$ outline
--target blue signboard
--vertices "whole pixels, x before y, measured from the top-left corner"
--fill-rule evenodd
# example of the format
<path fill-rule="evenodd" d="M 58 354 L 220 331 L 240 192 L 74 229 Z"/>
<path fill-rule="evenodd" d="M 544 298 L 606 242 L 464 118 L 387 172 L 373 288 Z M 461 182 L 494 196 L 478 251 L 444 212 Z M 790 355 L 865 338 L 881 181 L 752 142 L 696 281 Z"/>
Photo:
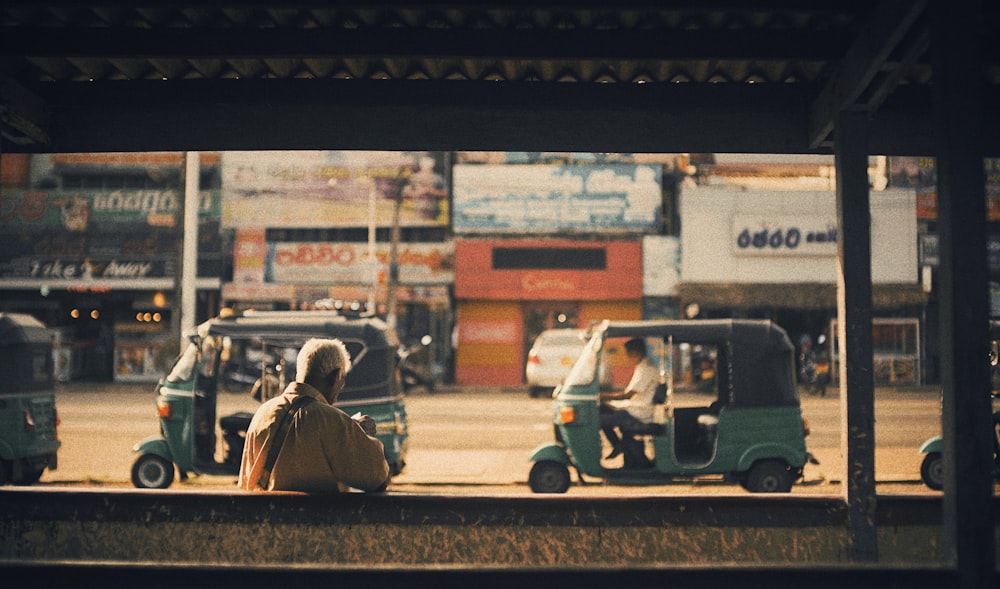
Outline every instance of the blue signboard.
<path fill-rule="evenodd" d="M 453 227 L 456 232 L 473 233 L 630 232 L 640 233 L 658 231 L 662 217 L 662 189 L 661 166 L 656 164 L 540 165 L 470 165 L 456 165 L 453 169 Z"/>

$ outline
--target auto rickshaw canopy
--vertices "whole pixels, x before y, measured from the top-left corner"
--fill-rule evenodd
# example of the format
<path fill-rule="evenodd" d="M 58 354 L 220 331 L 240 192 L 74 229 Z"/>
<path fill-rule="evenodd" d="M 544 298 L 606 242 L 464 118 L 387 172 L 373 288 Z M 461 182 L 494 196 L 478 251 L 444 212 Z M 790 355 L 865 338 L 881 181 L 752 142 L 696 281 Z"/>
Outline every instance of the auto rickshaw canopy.
<path fill-rule="evenodd" d="M 605 338 L 630 337 L 656 337 L 667 341 L 671 338 L 676 342 L 717 346 L 718 352 L 717 363 L 718 395 L 721 402 L 730 407 L 748 408 L 753 407 L 798 406 L 799 402 L 794 373 L 794 348 L 784 329 L 769 320 L 720 319 L 716 320 L 609 321 L 603 322 L 595 327 L 595 331 L 603 332 Z"/>
<path fill-rule="evenodd" d="M 3 360 L 0 364 L 0 395 L 53 389 L 52 354 L 53 335 L 45 325 L 30 315 L 15 313 L 0 313 L 0 356 Z"/>
<path fill-rule="evenodd" d="M 398 392 L 392 384 L 399 345 L 397 333 L 379 317 L 346 315 L 332 311 L 260 311 L 212 319 L 199 326 L 198 331 L 201 335 L 227 337 L 240 340 L 261 338 L 268 344 L 297 347 L 310 338 L 335 338 L 344 342 L 352 357 L 352 368 L 340 397 L 341 401 L 395 396 Z M 360 349 L 355 342 L 362 342 Z"/>

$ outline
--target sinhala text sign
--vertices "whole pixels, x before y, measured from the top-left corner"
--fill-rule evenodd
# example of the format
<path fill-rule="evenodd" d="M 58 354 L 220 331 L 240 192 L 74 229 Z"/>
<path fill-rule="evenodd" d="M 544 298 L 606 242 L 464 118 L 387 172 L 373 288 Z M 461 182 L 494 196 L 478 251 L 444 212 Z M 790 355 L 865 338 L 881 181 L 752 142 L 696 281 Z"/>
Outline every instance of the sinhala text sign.
<path fill-rule="evenodd" d="M 565 231 L 606 232 L 645 232 L 657 230 L 661 222 L 662 208 L 661 165 L 617 163 L 589 165 L 456 165 L 453 169 L 453 225 L 456 232 L 478 233 L 501 232 L 546 233 Z"/>

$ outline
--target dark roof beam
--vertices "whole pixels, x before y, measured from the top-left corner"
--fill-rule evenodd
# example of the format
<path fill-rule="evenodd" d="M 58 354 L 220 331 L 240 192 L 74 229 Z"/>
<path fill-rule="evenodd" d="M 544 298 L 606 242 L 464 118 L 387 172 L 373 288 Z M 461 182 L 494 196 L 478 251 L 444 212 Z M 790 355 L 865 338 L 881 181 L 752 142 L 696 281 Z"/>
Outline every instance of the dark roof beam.
<path fill-rule="evenodd" d="M 7 140 L 18 145 L 44 145 L 50 143 L 50 136 L 47 127 L 47 110 L 43 101 L 38 97 L 13 80 L 4 76 L 0 76 L 0 134 Z"/>
<path fill-rule="evenodd" d="M 858 107 L 857 101 L 867 92 L 885 64 L 903 41 L 926 9 L 926 0 L 883 0 L 877 7 L 870 23 L 848 50 L 838 70 L 816 99 L 810 109 L 808 145 L 812 148 L 819 148 L 827 143 L 834 128 L 834 120 L 839 112 Z M 874 92 L 884 100 L 891 88 L 883 88 Z M 860 108 L 870 111 L 868 105 L 862 104 Z"/>
<path fill-rule="evenodd" d="M 766 30 L 648 30 L 644 29 L 588 30 L 424 30 L 401 28 L 311 29 L 271 28 L 196 29 L 177 27 L 150 29 L 127 27 L 65 27 L 61 29 L 21 26 L 0 28 L 0 56 L 132 58 L 282 58 L 391 56 L 497 59 L 545 59 L 682 60 L 686 59 L 735 60 L 806 60 L 821 61 L 838 58 L 845 48 L 842 31 L 788 30 L 779 34 Z"/>
<path fill-rule="evenodd" d="M 867 109 L 871 112 L 877 111 L 890 94 L 899 84 L 906 72 L 912 68 L 927 50 L 929 45 L 927 27 L 922 27 L 914 33 L 913 38 L 909 40 L 902 49 L 901 54 L 897 61 L 887 68 L 883 74 L 877 77 L 864 98 Z"/>

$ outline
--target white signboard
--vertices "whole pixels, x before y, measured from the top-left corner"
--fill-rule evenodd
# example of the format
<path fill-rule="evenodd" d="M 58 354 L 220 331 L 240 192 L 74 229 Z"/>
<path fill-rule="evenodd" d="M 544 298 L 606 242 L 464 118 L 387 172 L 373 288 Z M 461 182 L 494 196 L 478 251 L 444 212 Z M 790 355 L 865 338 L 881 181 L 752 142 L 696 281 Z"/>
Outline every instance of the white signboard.
<path fill-rule="evenodd" d="M 737 215 L 732 218 L 731 227 L 731 246 L 735 255 L 759 256 L 763 255 L 786 256 L 836 256 L 838 231 L 835 219 L 831 219 L 821 216 L 800 215 L 796 216 L 761 216 Z"/>
<path fill-rule="evenodd" d="M 677 284 L 680 279 L 680 243 L 678 238 L 674 236 L 644 236 L 642 243 L 643 271 L 643 290 L 645 296 L 675 296 L 677 292 Z"/>

